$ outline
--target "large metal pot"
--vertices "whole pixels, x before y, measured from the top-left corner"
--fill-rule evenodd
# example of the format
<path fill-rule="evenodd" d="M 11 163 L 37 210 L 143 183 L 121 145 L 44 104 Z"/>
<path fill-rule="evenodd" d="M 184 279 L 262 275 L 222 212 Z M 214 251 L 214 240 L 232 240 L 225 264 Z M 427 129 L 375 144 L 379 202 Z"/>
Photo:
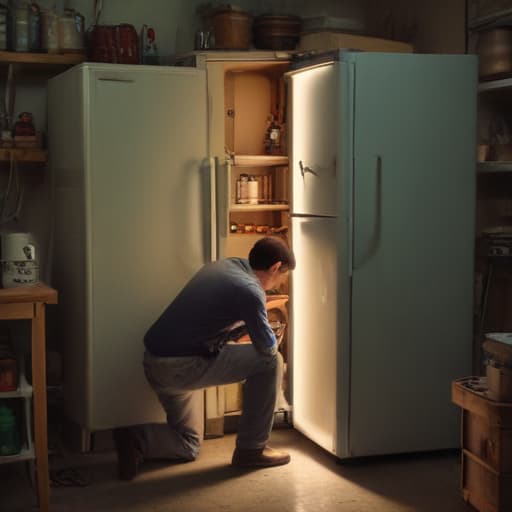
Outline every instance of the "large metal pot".
<path fill-rule="evenodd" d="M 512 27 L 500 27 L 479 32 L 478 36 L 477 51 L 479 58 L 479 75 L 481 79 L 486 80 L 501 78 L 512 75 Z"/>

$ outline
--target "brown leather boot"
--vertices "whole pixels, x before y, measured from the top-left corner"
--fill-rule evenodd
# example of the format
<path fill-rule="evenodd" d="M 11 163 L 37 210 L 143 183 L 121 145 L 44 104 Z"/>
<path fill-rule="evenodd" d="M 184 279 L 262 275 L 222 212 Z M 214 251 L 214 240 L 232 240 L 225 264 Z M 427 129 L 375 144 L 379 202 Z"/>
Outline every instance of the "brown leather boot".
<path fill-rule="evenodd" d="M 117 453 L 118 463 L 118 471 L 119 477 L 123 480 L 133 480 L 138 474 L 139 465 L 143 460 L 142 454 L 139 447 L 135 434 L 129 427 L 124 428 L 118 428 L 114 429 L 113 434 Z"/>
<path fill-rule="evenodd" d="M 251 467 L 257 468 L 260 467 L 268 467 L 284 465 L 290 462 L 290 455 L 283 451 L 276 450 L 268 446 L 258 449 L 244 449 L 236 448 L 233 454 L 232 463 L 233 466 L 250 468 Z"/>

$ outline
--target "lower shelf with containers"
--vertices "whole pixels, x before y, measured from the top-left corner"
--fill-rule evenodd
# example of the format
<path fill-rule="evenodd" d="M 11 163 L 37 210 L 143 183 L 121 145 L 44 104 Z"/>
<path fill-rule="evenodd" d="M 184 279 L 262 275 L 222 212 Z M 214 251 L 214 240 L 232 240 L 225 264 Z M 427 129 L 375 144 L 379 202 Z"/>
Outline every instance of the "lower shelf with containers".
<path fill-rule="evenodd" d="M 229 200 L 228 213 L 228 245 L 235 247 L 241 245 L 245 246 L 243 240 L 236 240 L 240 237 L 251 237 L 246 241 L 252 245 L 254 236 L 279 235 L 285 234 L 288 228 L 289 199 L 288 194 L 288 157 L 284 156 L 260 155 L 234 155 L 229 160 L 228 196 Z"/>
<path fill-rule="evenodd" d="M 17 360 L 10 355 L 0 355 L 0 465 L 15 462 L 33 461 L 35 457 L 34 446 L 32 436 L 32 402 L 33 392 L 32 387 L 27 381 L 25 374 L 23 360 L 18 364 Z"/>

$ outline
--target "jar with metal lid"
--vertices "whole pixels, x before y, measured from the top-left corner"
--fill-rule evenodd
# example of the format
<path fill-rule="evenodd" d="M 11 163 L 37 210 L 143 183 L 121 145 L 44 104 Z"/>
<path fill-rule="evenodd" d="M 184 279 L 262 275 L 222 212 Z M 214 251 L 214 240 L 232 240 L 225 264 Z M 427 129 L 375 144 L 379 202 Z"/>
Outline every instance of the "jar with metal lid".
<path fill-rule="evenodd" d="M 41 11 L 41 46 L 43 51 L 50 53 L 59 53 L 58 25 L 58 17 L 55 11 L 51 10 Z"/>
<path fill-rule="evenodd" d="M 29 15 L 28 38 L 29 52 L 39 52 L 41 49 L 41 23 L 40 8 L 36 3 L 32 2 L 29 8 Z"/>
<path fill-rule="evenodd" d="M 236 200 L 237 204 L 247 204 L 249 201 L 249 189 L 248 191 L 249 183 L 249 174 L 240 174 L 238 181 L 237 179 Z"/>
<path fill-rule="evenodd" d="M 259 185 L 256 176 L 251 176 L 249 177 L 248 186 L 248 203 L 251 204 L 258 204 Z"/>
<path fill-rule="evenodd" d="M 18 0 L 19 1 L 14 2 L 11 11 L 11 21 L 12 33 L 11 46 L 13 51 L 20 52 L 25 52 L 29 51 L 29 25 L 30 7 L 27 2 Z"/>

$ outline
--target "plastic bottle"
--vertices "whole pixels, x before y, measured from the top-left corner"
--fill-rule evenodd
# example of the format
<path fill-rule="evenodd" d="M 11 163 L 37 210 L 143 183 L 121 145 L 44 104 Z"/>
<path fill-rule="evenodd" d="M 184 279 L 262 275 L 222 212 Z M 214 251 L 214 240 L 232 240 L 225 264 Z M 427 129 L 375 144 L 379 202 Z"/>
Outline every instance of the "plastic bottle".
<path fill-rule="evenodd" d="M 16 419 L 11 409 L 4 405 L 0 405 L 0 456 L 17 455 L 21 450 L 19 435 L 16 424 Z"/>

